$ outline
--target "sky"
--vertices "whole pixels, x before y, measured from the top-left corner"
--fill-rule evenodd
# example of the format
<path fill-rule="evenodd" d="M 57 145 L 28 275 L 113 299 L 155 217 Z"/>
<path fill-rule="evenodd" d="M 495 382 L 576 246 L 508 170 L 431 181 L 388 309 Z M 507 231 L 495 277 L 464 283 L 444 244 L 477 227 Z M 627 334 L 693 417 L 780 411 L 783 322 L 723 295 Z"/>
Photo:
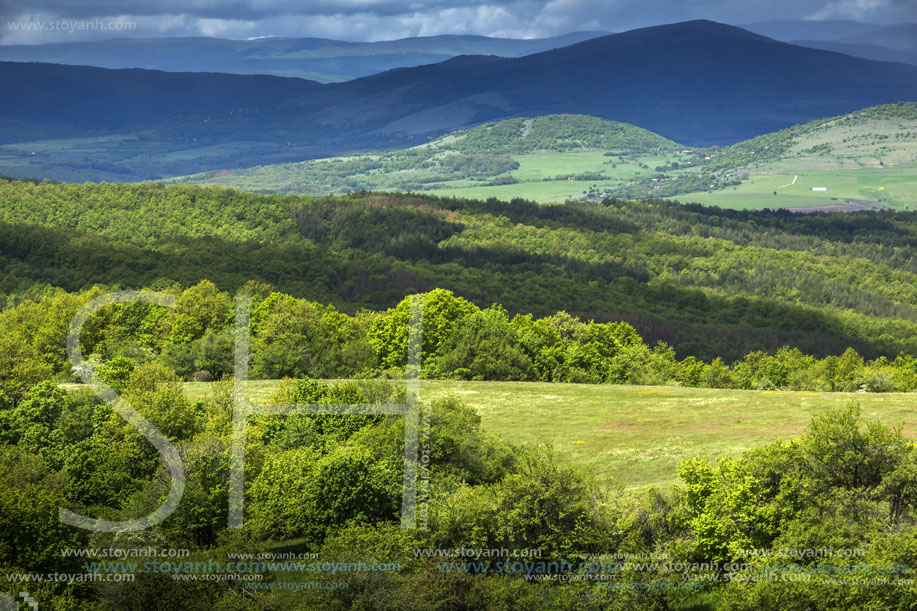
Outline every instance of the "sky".
<path fill-rule="evenodd" d="M 135 36 L 206 36 L 241 39 L 269 36 L 310 36 L 358 41 L 368 41 L 443 34 L 469 34 L 521 38 L 546 37 L 579 30 L 624 31 L 638 27 L 702 18 L 738 25 L 772 19 L 848 19 L 885 24 L 917 21 L 917 0 L 515 0 L 505 1 L 481 0 L 0 0 L 0 44 L 25 44 L 87 40 Z"/>

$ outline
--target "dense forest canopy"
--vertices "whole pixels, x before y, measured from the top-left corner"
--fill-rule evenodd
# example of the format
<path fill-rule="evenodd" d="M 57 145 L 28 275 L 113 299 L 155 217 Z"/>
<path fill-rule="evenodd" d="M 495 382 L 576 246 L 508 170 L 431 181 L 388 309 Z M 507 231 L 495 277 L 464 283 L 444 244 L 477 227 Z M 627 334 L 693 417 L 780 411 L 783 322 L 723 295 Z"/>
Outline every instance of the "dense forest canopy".
<path fill-rule="evenodd" d="M 799 216 L 784 212 L 744 212 L 659 201 L 576 203 L 541 206 L 527 201 L 479 201 L 411 195 L 362 193 L 328 198 L 259 195 L 218 188 L 116 184 L 82 185 L 0 180 L 0 239 L 3 275 L 0 291 L 10 303 L 56 290 L 77 291 L 96 285 L 125 288 L 189 286 L 207 278 L 223 291 L 236 291 L 251 279 L 269 283 L 277 291 L 335 306 L 345 312 L 393 307 L 407 294 L 443 287 L 483 308 L 498 302 L 511 314 L 549 316 L 562 309 L 585 320 L 629 322 L 648 342 L 666 341 L 679 355 L 732 362 L 755 350 L 774 351 L 786 345 L 815 356 L 840 355 L 850 346 L 867 359 L 917 353 L 917 267 L 911 254 L 917 235 L 917 213 L 883 211 Z"/>

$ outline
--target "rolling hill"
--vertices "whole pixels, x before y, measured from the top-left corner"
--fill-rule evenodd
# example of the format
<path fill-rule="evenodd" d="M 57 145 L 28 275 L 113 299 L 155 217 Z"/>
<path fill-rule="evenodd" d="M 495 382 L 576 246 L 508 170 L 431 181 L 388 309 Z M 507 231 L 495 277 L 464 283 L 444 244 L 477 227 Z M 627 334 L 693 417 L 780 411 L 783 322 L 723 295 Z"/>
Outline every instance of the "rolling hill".
<path fill-rule="evenodd" d="M 553 172 L 537 179 L 536 184 L 550 192 L 558 180 L 568 184 L 567 176 L 559 177 L 572 159 L 582 158 L 595 159 L 593 174 L 608 170 L 606 151 L 635 158 L 652 157 L 674 153 L 682 146 L 638 127 L 582 115 L 547 115 L 542 117 L 509 119 L 454 132 L 413 148 L 379 153 L 370 153 L 234 170 L 222 170 L 172 179 L 166 182 L 193 184 L 216 184 L 258 192 L 321 195 L 359 190 L 418 191 L 466 187 L 477 192 L 488 187 L 497 187 L 492 194 L 500 195 L 500 186 L 528 191 L 527 185 L 519 185 L 520 166 L 546 159 Z"/>
<path fill-rule="evenodd" d="M 83 180 L 134 180 L 321 157 L 347 152 L 397 148 L 419 144 L 450 131 L 500 119 L 561 113 L 584 114 L 635 125 L 690 146 L 732 143 L 811 120 L 845 113 L 876 104 L 917 100 L 917 67 L 871 61 L 779 42 L 733 27 L 706 21 L 692 21 L 596 38 L 555 50 L 510 59 L 487 56 L 461 56 L 437 64 L 394 70 L 342 83 L 320 85 L 302 82 L 303 92 L 261 96 L 258 103 L 184 112 L 158 120 L 139 120 L 129 126 L 97 133 L 94 141 L 41 143 L 34 140 L 0 148 L 0 174 Z M 119 71 L 96 86 L 91 78 L 57 104 L 62 117 L 82 117 L 110 91 L 120 92 Z M 0 118 L 8 121 L 8 142 L 17 132 L 21 139 L 35 133 L 35 125 L 16 131 L 28 100 L 17 96 Z M 148 91 L 147 105 L 175 93 Z M 238 80 L 237 100 L 251 90 L 248 81 Z M 5 80 L 14 92 L 29 74 Z M 55 85 L 50 81 L 32 90 L 35 98 Z M 107 126 L 103 114 L 98 113 L 98 128 Z M 56 66 L 58 70 L 89 70 Z M 253 77 L 225 76 L 228 80 Z"/>
<path fill-rule="evenodd" d="M 862 207 L 863 202 L 894 207 L 917 206 L 917 103 L 905 103 L 871 108 L 782 130 L 723 148 L 688 149 L 639 128 L 585 116 L 555 115 L 502 121 L 443 136 L 424 145 L 405 150 L 197 174 L 169 181 L 196 184 L 216 184 L 254 191 L 318 195 L 364 190 L 428 191 L 441 195 L 505 199 L 524 197 L 540 201 L 611 197 L 678 197 L 687 201 L 705 201 L 729 208 L 834 206 L 840 209 Z M 815 183 L 828 189 L 825 193 L 810 191 Z"/>
<path fill-rule="evenodd" d="M 235 40 L 200 37 L 174 38 L 132 38 L 48 44 L 0 46 L 0 61 L 57 63 L 112 68 L 137 68 L 178 72 L 217 72 L 241 74 L 272 74 L 278 76 L 294 76 L 322 82 L 339 82 L 392 69 L 440 62 L 458 55 L 478 54 L 516 57 L 557 48 L 606 34 L 608 32 L 573 32 L 562 36 L 540 39 L 515 39 L 465 35 L 447 35 L 374 42 L 354 42 L 317 38 L 261 38 L 250 40 Z"/>

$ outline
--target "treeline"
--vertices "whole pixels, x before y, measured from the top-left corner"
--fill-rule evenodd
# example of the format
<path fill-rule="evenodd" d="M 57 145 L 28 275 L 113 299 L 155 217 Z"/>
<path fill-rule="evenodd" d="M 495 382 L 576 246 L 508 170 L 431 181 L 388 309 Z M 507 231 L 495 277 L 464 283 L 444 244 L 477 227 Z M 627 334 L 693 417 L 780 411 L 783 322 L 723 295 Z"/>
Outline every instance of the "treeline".
<path fill-rule="evenodd" d="M 680 359 L 666 343 L 649 344 L 626 322 L 586 322 L 563 311 L 540 319 L 524 313 L 511 316 L 498 304 L 482 309 L 444 289 L 424 293 L 422 371 L 426 378 L 625 384 L 670 384 L 694 387 L 778 390 L 905 392 L 917 389 L 917 359 L 904 355 L 867 361 L 853 349 L 819 359 L 786 346 L 771 354 L 756 350 L 731 364 L 718 357 L 708 363 L 690 356 Z M 250 282 L 241 291 L 252 294 L 250 376 L 262 379 L 403 377 L 406 364 L 410 297 L 385 312 L 364 310 L 352 316 L 326 305 L 275 292 L 264 283 Z M 136 369 L 152 363 L 168 368 L 182 380 L 213 381 L 234 374 L 234 298 L 205 280 L 183 291 L 175 287 L 164 289 L 176 297 L 174 310 L 146 303 L 109 305 L 90 318 L 82 338 L 82 350 L 101 377 L 118 389 Z M 44 379 L 72 380 L 65 349 L 67 329 L 80 306 L 104 292 L 96 287 L 86 293 L 49 296 L 37 302 L 26 301 L 0 312 L 0 401 L 16 406 L 30 387 Z"/>
<path fill-rule="evenodd" d="M 741 181 L 735 175 L 717 174 L 703 172 L 697 173 L 685 173 L 670 175 L 661 172 L 653 176 L 631 180 L 615 190 L 619 197 L 631 199 L 672 197 L 681 194 L 702 191 L 714 191 L 741 184 Z"/>
<path fill-rule="evenodd" d="M 519 168 L 518 162 L 510 157 L 487 154 L 442 153 L 438 150 L 426 148 L 413 148 L 397 151 L 373 154 L 365 154 L 306 161 L 293 164 L 277 164 L 230 171 L 223 170 L 193 175 L 187 178 L 169 179 L 167 183 L 204 182 L 218 185 L 231 178 L 232 184 L 254 192 L 300 194 L 320 196 L 332 193 L 345 193 L 364 190 L 420 190 L 436 188 L 440 183 L 459 180 L 483 180 Z"/>
<path fill-rule="evenodd" d="M 773 352 L 785 344 L 820 358 L 852 347 L 866 359 L 917 353 L 917 264 L 911 254 L 917 243 L 917 214 L 884 212 L 802 215 L 780 212 L 733 211 L 654 200 L 542 205 L 524 201 L 478 201 L 410 195 L 355 193 L 345 197 L 319 198 L 259 195 L 223 189 L 156 185 L 78 185 L 0 181 L 0 299 L 13 303 L 54 290 L 82 291 L 96 284 L 125 288 L 191 286 L 206 278 L 232 294 L 252 278 L 269 284 L 282 293 L 329 305 L 351 314 L 363 307 L 378 310 L 395 306 L 406 294 L 446 288 L 481 307 L 500 302 L 511 315 L 528 313 L 544 318 L 562 309 L 585 320 L 629 322 L 649 342 L 666 341 L 678 356 L 732 362 L 755 350 Z"/>

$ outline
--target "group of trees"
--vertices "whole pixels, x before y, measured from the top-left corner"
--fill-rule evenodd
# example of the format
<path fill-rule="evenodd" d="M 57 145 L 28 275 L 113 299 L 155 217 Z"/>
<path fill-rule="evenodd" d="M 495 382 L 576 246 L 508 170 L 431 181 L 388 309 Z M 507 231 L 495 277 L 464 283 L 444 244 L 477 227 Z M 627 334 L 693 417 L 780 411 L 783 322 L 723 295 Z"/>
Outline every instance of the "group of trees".
<path fill-rule="evenodd" d="M 466 153 L 491 154 L 522 154 L 543 151 L 599 150 L 612 148 L 622 154 L 643 155 L 672 152 L 679 148 L 678 144 L 649 131 L 628 124 L 609 121 L 586 115 L 561 114 L 526 118 L 516 118 L 482 125 L 466 131 L 460 131 L 442 139 L 441 147 Z"/>
<path fill-rule="evenodd" d="M 752 351 L 731 363 L 719 357 L 706 362 L 690 356 L 679 359 L 666 343 L 648 344 L 629 323 L 584 321 L 564 311 L 540 318 L 529 314 L 511 315 L 498 303 L 483 309 L 447 290 L 436 289 L 423 294 L 423 375 L 429 378 L 635 384 L 669 384 L 716 388 L 886 392 L 917 390 L 917 359 L 907 355 L 866 360 L 852 347 L 840 354 L 818 358 L 786 346 L 774 352 Z M 276 292 L 262 282 L 248 282 L 240 291 L 252 296 L 250 374 L 263 380 L 290 377 L 337 378 L 402 377 L 406 363 L 410 297 L 386 311 L 361 310 L 352 316 L 327 305 Z M 164 289 L 176 297 L 174 309 L 143 302 L 107 305 L 90 318 L 81 334 L 82 352 L 100 375 L 118 389 L 136 369 L 151 363 L 165 366 L 182 380 L 214 381 L 234 373 L 234 297 L 205 280 L 183 291 L 175 286 Z M 73 373 L 65 351 L 68 329 L 79 308 L 104 292 L 97 287 L 80 294 L 58 293 L 36 301 L 27 300 L 0 313 L 0 401 L 15 407 L 34 384 L 43 379 L 71 380 Z"/>

